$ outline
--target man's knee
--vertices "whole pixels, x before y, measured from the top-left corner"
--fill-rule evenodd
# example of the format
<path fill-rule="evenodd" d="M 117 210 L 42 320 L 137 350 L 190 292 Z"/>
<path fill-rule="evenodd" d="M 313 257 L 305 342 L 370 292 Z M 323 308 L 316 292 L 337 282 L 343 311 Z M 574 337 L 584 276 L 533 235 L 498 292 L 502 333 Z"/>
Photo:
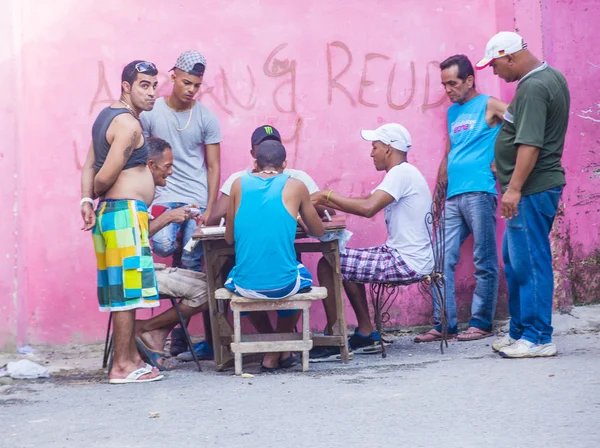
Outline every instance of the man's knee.
<path fill-rule="evenodd" d="M 160 233 L 151 238 L 152 244 L 152 249 L 155 254 L 161 257 L 167 257 L 172 256 L 176 249 L 176 243 L 175 239 L 170 238 L 168 234 L 160 234 Z"/>

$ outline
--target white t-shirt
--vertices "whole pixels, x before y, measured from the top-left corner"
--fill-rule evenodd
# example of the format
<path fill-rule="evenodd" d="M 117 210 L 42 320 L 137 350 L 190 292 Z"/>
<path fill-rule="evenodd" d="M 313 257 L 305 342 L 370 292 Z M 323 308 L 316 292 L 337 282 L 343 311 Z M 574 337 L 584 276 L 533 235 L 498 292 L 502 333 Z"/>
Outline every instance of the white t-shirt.
<path fill-rule="evenodd" d="M 290 169 L 285 168 L 283 173 L 288 175 L 292 178 L 299 180 L 304 183 L 308 190 L 310 195 L 320 190 L 319 188 L 313 179 L 305 172 L 300 170 Z M 230 196 L 231 189 L 233 184 L 235 180 L 244 175 L 253 173 L 253 169 L 248 169 L 234 173 L 225 181 L 220 190 L 224 195 Z"/>
<path fill-rule="evenodd" d="M 432 197 L 426 180 L 416 167 L 405 162 L 394 167 L 387 172 L 382 182 L 373 191 L 380 190 L 390 194 L 395 200 L 385 208 L 385 220 L 388 233 L 387 246 L 397 250 L 409 267 L 420 274 L 426 275 L 431 273 L 433 269 L 433 254 L 427 225 L 425 221 L 426 215 L 431 210 Z"/>

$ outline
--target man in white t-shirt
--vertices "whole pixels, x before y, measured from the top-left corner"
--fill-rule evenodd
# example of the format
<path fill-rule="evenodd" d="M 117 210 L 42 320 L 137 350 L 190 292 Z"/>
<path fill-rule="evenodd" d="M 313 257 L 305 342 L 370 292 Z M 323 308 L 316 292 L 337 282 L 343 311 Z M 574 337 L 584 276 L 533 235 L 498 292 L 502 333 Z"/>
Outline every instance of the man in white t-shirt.
<path fill-rule="evenodd" d="M 219 224 L 220 219 L 226 216 L 231 188 L 235 180 L 246 174 L 253 173 L 253 168 L 239 171 L 232 174 L 223 184 L 220 190 L 222 194 L 217 201 L 208 220 L 208 225 L 214 225 Z M 282 142 L 280 133 L 275 127 L 268 125 L 264 125 L 255 129 L 251 137 L 251 148 L 250 153 L 253 159 L 256 159 L 256 149 L 261 142 L 271 140 Z M 299 180 L 305 184 L 310 194 L 317 192 L 319 188 L 315 182 L 306 172 L 299 170 L 285 168 L 283 173 L 288 175 L 292 178 Z"/>
<path fill-rule="evenodd" d="M 346 254 L 339 255 L 344 288 L 357 317 L 358 327 L 349 340 L 350 347 L 354 353 L 377 353 L 381 351 L 380 335 L 375 331 L 371 322 L 364 283 L 390 283 L 418 278 L 431 273 L 433 269 L 433 254 L 425 217 L 430 210 L 432 199 L 426 180 L 416 167 L 407 162 L 407 153 L 411 146 L 411 137 L 407 130 L 399 124 L 390 123 L 373 130 L 361 130 L 361 138 L 372 142 L 371 156 L 377 171 L 387 171 L 384 179 L 368 196 L 361 198 L 348 198 L 331 190 L 314 193 L 311 197 L 314 204 L 369 218 L 384 210 L 388 238 L 382 246 L 360 249 L 346 249 Z M 317 347 L 311 351 L 311 361 L 325 361 L 339 359 L 339 347 Z M 321 285 L 333 292 L 332 267 L 323 259 L 318 263 L 318 277 Z M 336 320 L 335 298 L 330 295 L 324 302 L 328 324 L 325 332 L 332 335 L 332 326 Z"/>

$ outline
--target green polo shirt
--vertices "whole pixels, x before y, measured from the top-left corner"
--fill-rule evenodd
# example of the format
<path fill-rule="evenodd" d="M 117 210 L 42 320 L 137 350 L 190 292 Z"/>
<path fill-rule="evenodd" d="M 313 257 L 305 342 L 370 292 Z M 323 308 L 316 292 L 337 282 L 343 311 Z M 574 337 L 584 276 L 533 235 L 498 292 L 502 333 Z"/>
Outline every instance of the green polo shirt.
<path fill-rule="evenodd" d="M 506 191 L 514 170 L 519 145 L 531 145 L 540 149 L 538 158 L 522 189 L 522 195 L 535 194 L 552 188 L 566 185 L 565 176 L 561 161 L 568 122 L 570 102 L 570 95 L 565 77 L 557 70 L 544 63 L 541 67 L 532 71 L 520 80 L 514 97 L 506 111 L 501 129 L 495 142 L 495 158 L 498 178 L 502 192 Z"/>

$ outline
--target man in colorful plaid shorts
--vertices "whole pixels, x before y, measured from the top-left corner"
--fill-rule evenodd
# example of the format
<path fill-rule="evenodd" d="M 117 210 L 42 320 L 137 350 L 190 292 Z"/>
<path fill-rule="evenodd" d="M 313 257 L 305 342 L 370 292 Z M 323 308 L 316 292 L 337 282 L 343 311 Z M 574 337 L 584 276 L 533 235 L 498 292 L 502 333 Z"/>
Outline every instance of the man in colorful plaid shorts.
<path fill-rule="evenodd" d="M 101 311 L 113 313 L 114 331 L 114 359 L 109 375 L 109 384 L 119 384 L 154 381 L 164 378 L 156 369 L 144 363 L 136 349 L 134 335 L 135 315 L 136 309 L 155 307 L 159 305 L 155 274 L 149 242 L 148 206 L 154 197 L 154 181 L 147 164 L 148 146 L 142 134 L 139 118 L 141 111 L 153 109 L 157 85 L 157 69 L 153 63 L 138 60 L 130 63 L 122 70 L 120 99 L 101 111 L 92 127 L 92 144 L 82 171 L 82 188 L 81 211 L 85 230 L 92 230 L 98 268 L 98 298 Z M 94 213 L 94 197 L 99 197 L 100 201 Z"/>
<path fill-rule="evenodd" d="M 407 153 L 411 146 L 411 137 L 407 130 L 399 124 L 390 123 L 373 130 L 364 130 L 360 133 L 363 139 L 372 142 L 371 156 L 377 171 L 387 171 L 384 179 L 368 196 L 360 198 L 348 198 L 331 190 L 314 193 L 311 198 L 314 203 L 355 215 L 371 218 L 383 209 L 388 235 L 387 241 L 381 246 L 362 249 L 347 249 L 345 254 L 340 255 L 341 268 L 344 288 L 357 317 L 358 326 L 349 340 L 350 349 L 356 354 L 377 353 L 381 351 L 380 335 L 374 329 L 370 318 L 365 289 L 365 283 L 388 283 L 408 280 L 430 274 L 433 268 L 433 255 L 425 217 L 430 210 L 432 198 L 426 180 L 416 167 L 407 162 Z M 339 347 L 316 347 L 310 354 L 312 362 L 336 360 L 340 358 Z M 329 292 L 334 290 L 332 267 L 322 258 L 318 265 L 318 276 L 321 286 L 325 286 Z M 332 327 L 336 320 L 336 308 L 334 296 L 329 296 L 324 302 L 327 319 L 326 333 L 332 334 Z"/>

